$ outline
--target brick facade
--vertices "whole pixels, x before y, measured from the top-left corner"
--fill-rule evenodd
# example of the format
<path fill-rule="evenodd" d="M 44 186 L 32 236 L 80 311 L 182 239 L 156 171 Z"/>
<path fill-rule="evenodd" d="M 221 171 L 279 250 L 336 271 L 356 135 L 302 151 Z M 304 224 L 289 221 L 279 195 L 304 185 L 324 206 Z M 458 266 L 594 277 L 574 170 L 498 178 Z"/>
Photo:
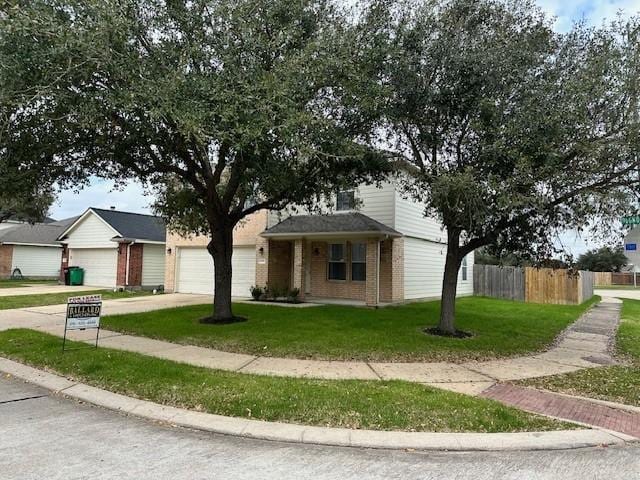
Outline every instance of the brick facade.
<path fill-rule="evenodd" d="M 69 263 L 69 249 L 67 245 L 66 244 L 62 244 L 61 263 L 61 265 L 59 277 L 59 281 L 64 284 L 65 282 L 65 277 L 64 270 L 68 267 Z"/>
<path fill-rule="evenodd" d="M 366 282 L 362 281 L 352 281 L 350 268 L 351 258 L 351 242 L 346 242 L 346 257 L 347 271 L 346 280 L 328 280 L 328 242 L 311 242 L 311 284 L 310 288 L 311 296 L 323 298 L 332 298 L 349 299 L 365 301 L 366 289 Z"/>
<path fill-rule="evenodd" d="M 119 288 L 130 287 L 140 287 L 142 283 L 143 244 L 133 244 L 121 243 L 118 245 L 117 264 L 117 279 L 116 284 Z M 128 264 L 128 280 L 127 277 L 127 262 Z"/>
<path fill-rule="evenodd" d="M 9 278 L 12 273 L 13 249 L 13 245 L 0 245 L 0 278 Z"/>

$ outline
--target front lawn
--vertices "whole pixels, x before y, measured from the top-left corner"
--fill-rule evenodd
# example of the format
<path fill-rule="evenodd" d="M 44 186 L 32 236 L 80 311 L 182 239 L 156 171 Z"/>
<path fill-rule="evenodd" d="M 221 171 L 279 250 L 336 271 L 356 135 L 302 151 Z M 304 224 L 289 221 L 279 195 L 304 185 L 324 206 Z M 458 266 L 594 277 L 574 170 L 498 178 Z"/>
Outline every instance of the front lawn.
<path fill-rule="evenodd" d="M 30 284 L 45 285 L 57 285 L 59 281 L 48 279 L 23 279 L 0 279 L 0 288 L 16 288 L 25 287 Z"/>
<path fill-rule="evenodd" d="M 105 317 L 103 323 L 104 328 L 131 334 L 161 339 L 177 343 L 203 346 L 227 351 L 266 356 L 303 358 L 381 361 L 461 361 L 511 356 L 545 349 L 562 330 L 578 318 L 596 299 L 579 306 L 547 305 L 530 304 L 478 297 L 460 298 L 457 303 L 457 328 L 473 333 L 473 338 L 461 339 L 437 337 L 423 333 L 423 328 L 437 325 L 439 312 L 439 302 L 425 302 L 374 310 L 362 308 L 331 305 L 307 308 L 292 308 L 244 303 L 234 305 L 234 313 L 249 318 L 248 322 L 225 325 L 207 325 L 199 323 L 199 319 L 211 314 L 211 307 L 207 305 L 185 307 L 142 313 Z"/>
<path fill-rule="evenodd" d="M 523 384 L 569 394 L 601 399 L 640 407 L 640 301 L 623 299 L 623 304 L 621 324 L 617 336 L 617 354 L 622 360 L 626 360 L 627 365 L 585 370 L 567 374 L 522 381 Z"/>
<path fill-rule="evenodd" d="M 91 290 L 93 291 L 64 292 L 60 293 L 27 295 L 5 296 L 0 296 L 0 310 L 12 309 L 60 304 L 66 303 L 69 297 L 74 296 L 101 294 L 104 300 L 128 298 L 138 296 L 145 296 L 153 293 L 149 291 L 119 291 L 115 292 L 112 290 Z"/>
<path fill-rule="evenodd" d="M 0 331 L 0 355 L 55 372 L 88 384 L 122 394 L 163 404 L 223 415 L 264 420 L 323 426 L 363 429 L 452 432 L 504 432 L 553 430 L 571 428 L 575 426 L 534 415 L 492 401 L 444 391 L 412 383 L 396 381 L 333 381 L 260 376 L 226 372 L 190 366 L 138 354 L 100 348 L 69 351 L 61 354 L 61 338 L 29 330 Z M 69 341 L 70 348 L 87 345 Z"/>

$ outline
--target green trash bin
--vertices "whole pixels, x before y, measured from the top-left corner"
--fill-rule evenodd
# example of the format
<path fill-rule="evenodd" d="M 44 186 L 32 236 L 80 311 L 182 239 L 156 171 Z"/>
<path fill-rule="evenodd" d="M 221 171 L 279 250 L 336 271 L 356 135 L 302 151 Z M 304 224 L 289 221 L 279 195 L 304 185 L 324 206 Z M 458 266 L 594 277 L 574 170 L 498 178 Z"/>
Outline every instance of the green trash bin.
<path fill-rule="evenodd" d="M 70 285 L 83 285 L 84 277 L 84 269 L 80 267 L 69 267 L 69 273 Z"/>

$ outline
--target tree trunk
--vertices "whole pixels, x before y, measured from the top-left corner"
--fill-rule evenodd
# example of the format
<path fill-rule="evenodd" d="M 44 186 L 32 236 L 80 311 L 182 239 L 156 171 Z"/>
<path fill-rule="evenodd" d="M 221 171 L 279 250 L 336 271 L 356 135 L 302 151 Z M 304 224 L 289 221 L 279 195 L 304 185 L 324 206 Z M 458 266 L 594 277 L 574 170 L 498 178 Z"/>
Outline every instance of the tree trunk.
<path fill-rule="evenodd" d="M 214 322 L 228 322 L 233 320 L 232 305 L 231 299 L 232 293 L 232 265 L 233 243 L 233 228 L 225 228 L 221 230 L 217 229 L 212 232 L 212 239 L 208 245 L 208 250 L 214 261 L 214 309 L 212 318 Z"/>
<path fill-rule="evenodd" d="M 462 261 L 463 255 L 461 255 L 459 243 L 460 237 L 459 232 L 455 231 L 448 231 L 448 242 L 442 288 L 441 307 L 439 326 L 439 331 L 451 334 L 456 334 L 455 319 L 455 305 L 456 299 L 458 274 Z"/>

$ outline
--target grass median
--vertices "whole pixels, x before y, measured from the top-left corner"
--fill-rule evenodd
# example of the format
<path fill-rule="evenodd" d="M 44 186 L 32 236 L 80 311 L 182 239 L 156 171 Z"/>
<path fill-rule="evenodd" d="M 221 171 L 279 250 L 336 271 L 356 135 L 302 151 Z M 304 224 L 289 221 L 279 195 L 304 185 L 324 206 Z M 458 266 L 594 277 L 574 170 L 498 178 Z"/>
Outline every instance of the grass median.
<path fill-rule="evenodd" d="M 621 317 L 621 323 L 618 331 L 616 352 L 625 365 L 583 370 L 572 373 L 536 379 L 524 380 L 521 384 L 558 392 L 610 401 L 640 407 L 640 301 L 624 299 Z"/>
<path fill-rule="evenodd" d="M 440 302 L 424 302 L 377 309 L 331 305 L 306 308 L 293 308 L 245 303 L 234 304 L 234 314 L 249 318 L 248 322 L 225 325 L 207 325 L 199 323 L 199 319 L 211 314 L 211 305 L 190 306 L 149 312 L 105 317 L 103 324 L 105 328 L 129 334 L 148 337 L 183 344 L 197 345 L 226 351 L 266 356 L 314 359 L 382 361 L 445 361 L 458 362 L 514 356 L 542 350 L 551 344 L 556 336 L 596 301 L 597 297 L 581 305 L 541 305 L 477 297 L 458 299 L 456 318 L 458 328 L 472 333 L 473 337 L 465 339 L 449 338 L 425 334 L 422 329 L 438 325 Z"/>
<path fill-rule="evenodd" d="M 26 287 L 30 285 L 46 286 L 49 285 L 53 286 L 58 285 L 58 281 L 49 279 L 32 279 L 24 278 L 22 279 L 4 279 L 0 280 L 0 289 L 5 288 L 17 288 Z"/>
<path fill-rule="evenodd" d="M 270 377 L 226 372 L 196 367 L 133 353 L 100 348 L 61 352 L 61 339 L 44 333 L 21 329 L 0 332 L 0 355 L 40 368 L 49 370 L 85 383 L 118 393 L 167 405 L 229 416 L 312 425 L 361 429 L 447 432 L 498 432 L 543 431 L 571 428 L 575 426 L 531 414 L 490 401 L 405 382 L 395 381 L 339 381 Z M 87 345 L 70 341 L 70 348 Z"/>
<path fill-rule="evenodd" d="M 149 295 L 153 293 L 149 291 L 126 291 L 100 290 L 93 290 L 89 291 L 79 291 L 45 294 L 6 296 L 0 296 L 0 310 L 13 309 L 32 307 L 62 304 L 66 303 L 68 298 L 74 296 L 93 295 L 98 294 L 102 295 L 103 300 L 120 299 Z"/>

